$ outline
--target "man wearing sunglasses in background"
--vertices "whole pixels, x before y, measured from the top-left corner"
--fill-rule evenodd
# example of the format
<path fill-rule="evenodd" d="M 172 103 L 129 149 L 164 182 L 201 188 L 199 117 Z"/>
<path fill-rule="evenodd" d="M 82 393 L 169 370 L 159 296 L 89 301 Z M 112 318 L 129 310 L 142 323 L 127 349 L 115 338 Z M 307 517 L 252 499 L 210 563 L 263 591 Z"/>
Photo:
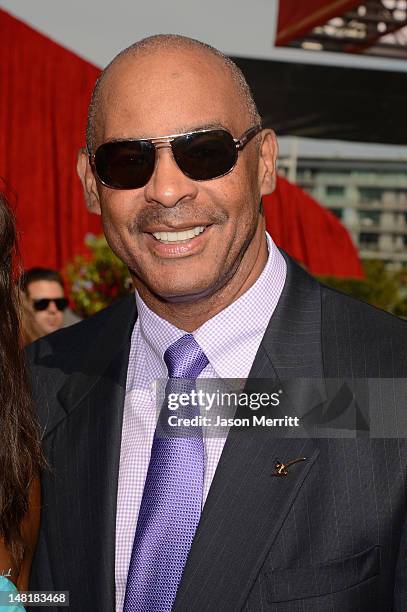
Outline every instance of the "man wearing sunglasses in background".
<path fill-rule="evenodd" d="M 26 297 L 34 318 L 36 325 L 43 336 L 59 329 L 63 326 L 64 320 L 64 312 L 69 304 L 65 294 L 62 278 L 58 272 L 51 269 L 43 268 L 31 268 L 22 275 L 20 281 L 20 286 Z"/>
<path fill-rule="evenodd" d="M 38 342 L 31 348 L 35 397 L 44 429 L 44 448 L 53 471 L 42 478 L 42 526 L 31 579 L 31 589 L 69 591 L 72 612 L 103 612 L 236 611 L 313 612 L 320 610 L 369 612 L 407 609 L 405 543 L 401 536 L 405 515 L 406 445 L 398 440 L 320 440 L 251 435 L 250 431 L 203 439 L 199 426 L 194 437 L 177 438 L 160 435 L 151 385 L 158 379 L 230 378 L 259 379 L 402 376 L 407 355 L 407 326 L 395 318 L 320 285 L 276 247 L 266 232 L 260 197 L 274 191 L 277 147 L 273 131 L 264 129 L 244 77 L 232 62 L 214 49 L 182 36 L 156 36 L 137 43 L 114 58 L 97 83 L 89 112 L 86 151 L 80 151 L 78 165 L 88 209 L 102 216 L 105 235 L 112 249 L 129 267 L 137 292 L 82 323 Z M 167 415 L 165 401 L 160 414 Z"/>

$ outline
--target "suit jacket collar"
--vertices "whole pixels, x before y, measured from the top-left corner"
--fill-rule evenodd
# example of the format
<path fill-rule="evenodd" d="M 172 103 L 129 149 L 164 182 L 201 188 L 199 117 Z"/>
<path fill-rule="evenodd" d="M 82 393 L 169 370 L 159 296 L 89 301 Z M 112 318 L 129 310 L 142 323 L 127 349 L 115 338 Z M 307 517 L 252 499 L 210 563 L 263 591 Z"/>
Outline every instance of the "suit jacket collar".
<path fill-rule="evenodd" d="M 105 322 L 98 331 L 96 336 L 89 335 L 88 342 L 78 357 L 81 363 L 74 364 L 72 373 L 58 394 L 60 402 L 67 412 L 72 411 L 91 391 L 94 385 L 117 358 L 121 354 L 120 367 L 120 374 L 116 381 L 125 386 L 132 329 L 137 318 L 137 313 L 135 296 L 132 294 L 114 305 L 110 316 L 105 316 Z M 66 359 L 66 355 L 62 355 L 62 359 Z"/>
<path fill-rule="evenodd" d="M 317 281 L 302 270 L 285 252 L 281 251 L 287 263 L 287 275 L 284 288 L 277 306 L 270 320 L 249 376 L 260 379 L 266 370 L 268 375 L 272 369 L 280 379 L 299 377 L 323 377 L 323 370 L 321 336 L 321 305 L 320 286 Z"/>

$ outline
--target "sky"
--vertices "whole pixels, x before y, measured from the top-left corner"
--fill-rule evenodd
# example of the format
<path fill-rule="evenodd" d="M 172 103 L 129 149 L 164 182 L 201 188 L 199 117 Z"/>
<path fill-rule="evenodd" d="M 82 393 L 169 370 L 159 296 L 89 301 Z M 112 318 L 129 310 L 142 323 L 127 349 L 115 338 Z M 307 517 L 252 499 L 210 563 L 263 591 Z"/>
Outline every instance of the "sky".
<path fill-rule="evenodd" d="M 379 69 L 407 71 L 407 62 L 392 59 L 361 57 L 353 55 L 307 51 L 293 49 L 273 48 L 277 20 L 278 0 L 79 0 L 0 0 L 0 6 L 56 41 L 99 67 L 104 67 L 117 52 L 139 39 L 155 33 L 179 33 L 193 37 L 213 45 L 229 55 L 246 57 L 338 65 Z"/>

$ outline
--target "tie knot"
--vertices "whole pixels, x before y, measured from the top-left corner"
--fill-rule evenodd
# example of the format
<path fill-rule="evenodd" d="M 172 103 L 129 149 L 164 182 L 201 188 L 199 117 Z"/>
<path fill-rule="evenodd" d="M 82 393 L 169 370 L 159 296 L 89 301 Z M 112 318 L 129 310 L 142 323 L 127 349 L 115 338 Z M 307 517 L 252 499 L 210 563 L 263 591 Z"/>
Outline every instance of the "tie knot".
<path fill-rule="evenodd" d="M 168 372 L 170 378 L 179 378 L 196 379 L 208 363 L 208 359 L 194 338 L 192 334 L 186 334 L 180 338 L 174 343 L 168 347 L 164 354 L 164 360 L 167 366 Z"/>

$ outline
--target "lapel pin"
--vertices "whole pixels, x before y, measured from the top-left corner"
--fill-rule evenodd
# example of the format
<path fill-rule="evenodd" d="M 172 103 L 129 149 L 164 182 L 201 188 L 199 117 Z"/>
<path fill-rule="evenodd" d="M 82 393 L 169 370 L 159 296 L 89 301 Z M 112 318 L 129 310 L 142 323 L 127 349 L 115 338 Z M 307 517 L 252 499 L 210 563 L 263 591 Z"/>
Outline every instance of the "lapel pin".
<path fill-rule="evenodd" d="M 272 475 L 278 477 L 285 477 L 289 474 L 288 468 L 293 465 L 299 462 L 305 461 L 306 459 L 305 457 L 301 457 L 290 461 L 284 464 L 278 459 L 276 459 L 275 469 Z"/>

